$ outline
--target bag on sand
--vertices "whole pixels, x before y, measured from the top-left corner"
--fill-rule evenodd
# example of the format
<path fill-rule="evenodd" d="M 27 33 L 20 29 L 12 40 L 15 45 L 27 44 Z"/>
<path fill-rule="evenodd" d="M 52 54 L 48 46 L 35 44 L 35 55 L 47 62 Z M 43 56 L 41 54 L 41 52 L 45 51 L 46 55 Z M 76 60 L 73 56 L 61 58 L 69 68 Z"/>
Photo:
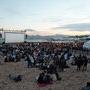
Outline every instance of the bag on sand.
<path fill-rule="evenodd" d="M 22 75 L 10 74 L 9 75 L 9 79 L 13 80 L 13 81 L 17 82 L 22 80 Z"/>

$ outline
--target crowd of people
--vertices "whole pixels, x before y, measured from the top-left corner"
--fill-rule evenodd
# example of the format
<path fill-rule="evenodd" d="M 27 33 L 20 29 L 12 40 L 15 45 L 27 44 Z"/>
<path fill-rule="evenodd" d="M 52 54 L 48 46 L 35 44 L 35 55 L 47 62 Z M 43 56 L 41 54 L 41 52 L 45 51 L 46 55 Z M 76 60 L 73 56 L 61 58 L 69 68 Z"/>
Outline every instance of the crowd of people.
<path fill-rule="evenodd" d="M 61 80 L 61 79 L 58 73 L 59 71 L 63 72 L 65 68 L 69 68 L 68 61 L 72 60 L 71 61 L 70 63 L 73 65 L 77 65 L 77 70 L 81 70 L 81 67 L 83 71 L 87 70 L 87 66 L 88 62 L 87 53 L 88 55 L 89 51 L 85 51 L 82 47 L 83 43 L 82 45 L 81 43 L 76 45 L 77 44 L 73 45 L 72 43 L 53 43 L 49 42 L 47 43 L 27 43 L 11 44 L 4 44 L 0 46 L 0 53 L 4 58 L 4 62 L 16 62 L 21 60 L 22 59 L 27 62 L 27 68 L 36 67 L 40 67 L 38 68 L 43 70 L 42 74 L 41 72 L 40 74 L 40 78 L 39 76 L 37 81 L 40 82 L 45 81 L 43 82 L 50 82 L 47 80 L 52 80 L 49 76 L 49 75 L 54 74 L 55 74 L 57 80 Z M 45 75 L 47 76 L 48 74 L 48 79 L 47 79 L 43 77 L 45 77 Z M 44 78 L 44 80 L 42 79 Z"/>

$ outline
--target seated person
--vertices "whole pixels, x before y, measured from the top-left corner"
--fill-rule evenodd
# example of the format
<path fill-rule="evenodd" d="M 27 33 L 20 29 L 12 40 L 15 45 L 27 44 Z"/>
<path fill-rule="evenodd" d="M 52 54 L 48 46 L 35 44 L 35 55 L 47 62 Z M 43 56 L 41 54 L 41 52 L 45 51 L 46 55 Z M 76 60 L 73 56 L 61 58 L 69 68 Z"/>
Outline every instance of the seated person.
<path fill-rule="evenodd" d="M 61 79 L 57 71 L 57 67 L 53 64 L 50 64 L 49 69 L 48 67 L 47 72 L 51 74 L 55 74 L 57 79 L 57 80 L 61 80 Z"/>
<path fill-rule="evenodd" d="M 38 83 L 43 84 L 50 84 L 52 81 L 52 79 L 49 74 L 45 71 L 41 73 L 40 73 L 38 78 L 37 81 Z"/>
<path fill-rule="evenodd" d="M 44 73 L 43 72 L 41 73 L 40 74 L 37 81 L 39 82 L 37 83 L 43 83 Z"/>

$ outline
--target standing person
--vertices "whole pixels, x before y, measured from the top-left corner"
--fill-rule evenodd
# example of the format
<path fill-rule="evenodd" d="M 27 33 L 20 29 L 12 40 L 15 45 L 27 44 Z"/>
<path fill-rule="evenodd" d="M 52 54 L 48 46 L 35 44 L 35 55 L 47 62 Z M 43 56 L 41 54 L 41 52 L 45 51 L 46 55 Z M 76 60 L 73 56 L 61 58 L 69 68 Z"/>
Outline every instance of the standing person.
<path fill-rule="evenodd" d="M 80 54 L 76 61 L 77 69 L 77 71 L 80 71 L 81 69 L 81 65 L 82 67 L 83 63 L 81 55 Z"/>
<path fill-rule="evenodd" d="M 59 62 L 59 68 L 63 73 L 64 69 L 64 68 L 66 64 L 66 62 L 64 58 L 64 54 L 62 54 L 60 59 Z"/>
<path fill-rule="evenodd" d="M 68 53 L 65 53 L 64 55 L 64 59 L 67 60 L 68 60 Z"/>
<path fill-rule="evenodd" d="M 28 55 L 27 53 L 25 61 L 27 61 L 27 68 L 30 68 L 31 66 L 31 61 L 29 57 L 29 53 Z"/>
<path fill-rule="evenodd" d="M 29 55 L 29 58 L 31 62 L 31 68 L 33 66 L 35 62 L 33 56 L 31 55 Z"/>
<path fill-rule="evenodd" d="M 83 58 L 83 71 L 86 71 L 87 69 L 88 60 L 86 56 L 83 56 L 82 60 Z"/>

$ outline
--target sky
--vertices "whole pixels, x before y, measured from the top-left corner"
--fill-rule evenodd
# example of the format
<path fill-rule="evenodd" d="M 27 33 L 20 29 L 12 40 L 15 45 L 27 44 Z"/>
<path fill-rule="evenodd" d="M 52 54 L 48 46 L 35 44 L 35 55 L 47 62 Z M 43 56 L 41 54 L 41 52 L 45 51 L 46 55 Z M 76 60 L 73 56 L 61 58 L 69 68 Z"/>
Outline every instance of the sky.
<path fill-rule="evenodd" d="M 8 29 L 13 30 L 20 30 L 29 29 L 27 33 L 30 34 L 48 35 L 58 34 L 71 35 L 81 35 L 90 34 L 90 0 L 0 0 L 0 28 Z"/>

